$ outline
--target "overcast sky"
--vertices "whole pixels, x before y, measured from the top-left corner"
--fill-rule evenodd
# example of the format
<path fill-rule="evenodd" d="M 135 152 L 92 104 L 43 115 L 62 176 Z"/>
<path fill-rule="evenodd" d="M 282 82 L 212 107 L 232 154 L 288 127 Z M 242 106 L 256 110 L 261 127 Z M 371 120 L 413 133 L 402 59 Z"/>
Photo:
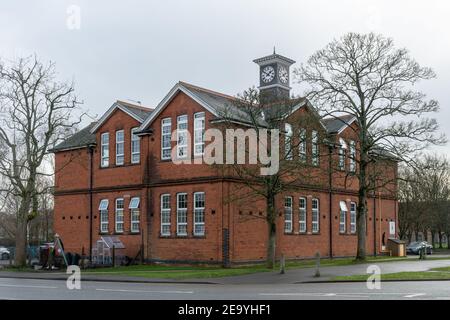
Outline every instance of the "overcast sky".
<path fill-rule="evenodd" d="M 439 77 L 419 86 L 423 91 L 440 102 L 441 111 L 438 117 L 443 131 L 450 137 L 450 96 L 449 92 L 450 74 L 450 18 L 450 1 L 391 1 L 325 1 L 199 0 L 121 1 L 63 0 L 15 1 L 0 0 L 0 57 L 10 59 L 35 53 L 43 60 L 54 60 L 61 78 L 75 81 L 78 95 L 93 114 L 101 115 L 116 99 L 140 100 L 145 106 L 156 106 L 175 83 L 181 80 L 233 95 L 258 83 L 258 66 L 251 60 L 271 53 L 275 45 L 278 53 L 303 63 L 315 51 L 346 32 L 377 32 L 393 38 L 397 47 L 406 47 L 420 64 L 433 68 Z M 78 7 L 80 11 L 80 29 L 74 19 Z M 293 84 L 293 93 L 300 93 L 298 85 Z M 438 148 L 450 153 L 450 147 Z"/>

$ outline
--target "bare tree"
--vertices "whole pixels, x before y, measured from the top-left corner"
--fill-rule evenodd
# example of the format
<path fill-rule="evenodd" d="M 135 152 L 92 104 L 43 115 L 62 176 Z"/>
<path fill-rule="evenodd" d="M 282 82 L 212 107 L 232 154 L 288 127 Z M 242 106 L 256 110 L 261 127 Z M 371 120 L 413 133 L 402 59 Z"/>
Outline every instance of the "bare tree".
<path fill-rule="evenodd" d="M 74 126 L 80 122 L 82 114 L 77 114 L 76 121 L 72 120 L 79 110 L 72 83 L 57 81 L 54 63 L 43 64 L 35 57 L 26 57 L 14 62 L 0 65 L 0 142 L 4 149 L 4 153 L 0 160 L 0 174 L 7 183 L 4 192 L 18 200 L 18 209 L 16 213 L 16 249 L 15 264 L 22 267 L 26 262 L 27 230 L 28 222 L 36 216 L 39 194 L 46 191 L 37 189 L 39 176 L 53 174 L 44 165 L 49 149 L 59 142 L 62 137 L 74 130 Z"/>
<path fill-rule="evenodd" d="M 366 235 L 367 201 L 370 184 L 368 169 L 373 160 L 371 154 L 381 149 L 393 154 L 401 159 L 408 160 L 410 155 L 427 147 L 431 144 L 445 143 L 445 137 L 436 135 L 439 126 L 434 119 L 428 119 L 426 115 L 439 111 L 438 101 L 427 100 L 424 93 L 412 90 L 412 86 L 421 80 L 434 78 L 435 74 L 431 69 L 422 67 L 410 57 L 406 49 L 395 49 L 392 39 L 371 33 L 367 34 L 348 33 L 338 40 L 333 41 L 310 57 L 307 63 L 294 71 L 299 82 L 309 84 L 306 95 L 321 111 L 324 116 L 351 115 L 358 124 L 358 142 L 360 147 L 357 170 L 359 185 L 357 215 L 357 236 L 358 240 L 356 260 L 366 260 Z"/>
<path fill-rule="evenodd" d="M 399 186 L 399 197 L 400 201 L 399 212 L 399 222 L 402 235 L 415 233 L 417 240 L 417 234 L 421 231 L 425 233 L 431 231 L 434 246 L 437 235 L 439 242 L 439 246 L 442 247 L 442 234 L 449 234 L 449 219 L 448 202 L 450 199 L 450 166 L 447 157 L 434 154 L 421 156 L 414 162 L 414 166 L 411 164 L 402 168 L 401 179 Z"/>
<path fill-rule="evenodd" d="M 305 99 L 282 99 L 276 102 L 265 101 L 256 89 L 250 88 L 241 95 L 220 115 L 224 125 L 223 130 L 234 128 L 249 129 L 257 134 L 253 140 L 247 137 L 243 141 L 249 142 L 245 147 L 237 145 L 236 150 L 244 150 L 246 159 L 245 165 L 236 161 L 231 164 L 227 162 L 224 168 L 231 169 L 227 173 L 237 177 L 236 189 L 231 191 L 230 202 L 240 202 L 253 203 L 261 198 L 265 203 L 266 210 L 259 215 L 253 215 L 252 218 L 256 219 L 260 218 L 266 220 L 268 237 L 266 261 L 268 268 L 273 268 L 275 263 L 277 206 L 276 201 L 277 196 L 289 190 L 299 190 L 301 186 L 323 182 L 318 180 L 319 175 L 314 173 L 320 169 L 321 145 L 326 133 L 319 123 L 320 116 L 311 109 L 301 115 L 295 112 L 299 104 L 305 103 Z M 250 149 L 256 146 L 262 150 L 258 150 L 259 154 L 271 155 L 278 164 L 277 169 L 266 175 L 260 170 L 274 165 L 274 163 L 264 163 L 260 160 L 252 164 Z M 306 133 L 312 130 L 317 130 L 316 151 L 306 153 L 307 137 Z M 311 157 L 315 157 L 316 165 L 311 166 Z M 284 229 L 293 228 L 287 224 Z M 237 117 L 240 124 L 236 125 Z M 284 212 L 288 215 L 294 213 Z"/>

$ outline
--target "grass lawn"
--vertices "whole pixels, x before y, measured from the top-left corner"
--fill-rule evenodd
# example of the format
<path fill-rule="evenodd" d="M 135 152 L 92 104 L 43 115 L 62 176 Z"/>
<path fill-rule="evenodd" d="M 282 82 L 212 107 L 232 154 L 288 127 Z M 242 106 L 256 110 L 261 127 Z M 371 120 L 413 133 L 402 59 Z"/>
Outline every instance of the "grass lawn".
<path fill-rule="evenodd" d="M 126 276 L 153 278 L 178 279 L 209 278 L 232 276 L 279 270 L 279 263 L 273 270 L 265 268 L 265 265 L 237 266 L 230 268 L 199 266 L 178 266 L 156 265 L 139 265 L 124 267 L 113 267 L 84 270 L 85 273 L 96 274 Z M 337 258 L 335 259 L 321 259 L 321 266 L 338 266 L 349 265 L 357 263 L 351 258 Z M 303 260 L 301 261 L 290 261 L 286 262 L 286 269 L 308 268 L 315 266 L 315 260 Z M 371 257 L 365 262 L 385 262 L 403 260 L 406 258 L 397 258 L 381 256 L 379 257 Z"/>
<path fill-rule="evenodd" d="M 412 272 L 405 272 L 382 274 L 381 276 L 381 280 L 443 280 L 450 280 L 450 267 L 444 267 L 440 268 L 434 268 L 430 270 L 426 271 Z M 332 280 L 337 281 L 365 281 L 371 275 L 365 274 L 363 275 L 339 276 L 332 278 Z"/>

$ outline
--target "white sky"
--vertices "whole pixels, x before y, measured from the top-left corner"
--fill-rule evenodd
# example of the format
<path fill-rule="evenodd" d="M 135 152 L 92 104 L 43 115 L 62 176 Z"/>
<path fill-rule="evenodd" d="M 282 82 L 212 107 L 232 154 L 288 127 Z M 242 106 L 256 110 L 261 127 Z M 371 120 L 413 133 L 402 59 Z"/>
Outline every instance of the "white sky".
<path fill-rule="evenodd" d="M 320 49 L 333 39 L 349 31 L 362 32 L 372 31 L 393 37 L 397 46 L 408 48 L 415 59 L 424 66 L 432 67 L 438 75 L 437 79 L 425 83 L 419 88 L 441 103 L 441 113 L 437 115 L 443 132 L 450 138 L 450 97 L 448 85 L 450 81 L 450 1 L 392 1 L 325 1 L 201 0 L 119 1 L 65 0 L 15 1 L 0 0 L 0 57 L 8 59 L 35 53 L 42 59 L 54 61 L 62 78 L 75 80 L 78 95 L 93 114 L 101 114 L 117 99 L 141 100 L 144 105 L 155 106 L 176 82 L 181 80 L 233 95 L 258 83 L 258 66 L 251 60 L 271 53 L 275 44 L 278 53 L 303 63 L 315 50 Z M 70 30 L 67 26 L 69 5 L 77 5 L 81 10 L 80 30 Z M 293 84 L 294 93 L 300 93 L 298 85 Z M 450 146 L 438 149 L 450 153 Z"/>

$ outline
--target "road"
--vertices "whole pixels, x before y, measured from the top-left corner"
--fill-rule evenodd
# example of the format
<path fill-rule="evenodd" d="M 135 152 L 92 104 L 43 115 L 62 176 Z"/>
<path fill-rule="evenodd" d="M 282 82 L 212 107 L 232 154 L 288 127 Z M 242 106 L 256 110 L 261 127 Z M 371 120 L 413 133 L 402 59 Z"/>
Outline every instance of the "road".
<path fill-rule="evenodd" d="M 204 300 L 213 300 L 218 299 L 233 300 L 250 299 L 254 300 L 299 299 L 355 299 L 359 300 L 376 299 L 419 299 L 450 300 L 450 281 L 414 282 L 383 282 L 380 290 L 368 290 L 365 283 L 323 283 L 260 285 L 253 284 L 239 285 L 207 284 L 154 284 L 132 283 L 102 282 L 85 281 L 81 283 L 81 290 L 68 290 L 64 280 L 40 280 L 30 279 L 0 278 L 0 299 L 34 299 L 57 300 L 62 299 L 66 300 L 75 299 L 79 300 L 94 299 L 134 299 L 138 300 L 145 299 Z"/>

